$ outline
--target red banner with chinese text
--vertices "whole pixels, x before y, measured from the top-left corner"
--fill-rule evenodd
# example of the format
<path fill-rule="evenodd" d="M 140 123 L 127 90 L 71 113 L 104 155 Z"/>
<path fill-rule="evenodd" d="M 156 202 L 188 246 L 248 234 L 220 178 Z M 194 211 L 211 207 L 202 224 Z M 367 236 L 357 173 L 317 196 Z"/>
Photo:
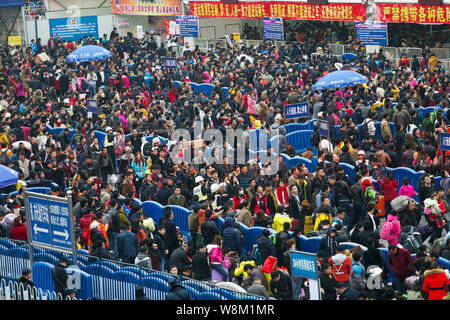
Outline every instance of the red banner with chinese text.
<path fill-rule="evenodd" d="M 202 17 L 217 18 L 261 19 L 264 17 L 277 17 L 285 19 L 314 20 L 337 21 L 365 21 L 366 17 L 366 7 L 362 4 L 341 4 L 315 5 L 304 3 L 282 2 L 249 2 L 231 3 L 200 1 L 190 1 L 190 15 Z"/>
<path fill-rule="evenodd" d="M 377 21 L 397 23 L 450 23 L 450 5 L 431 5 L 409 4 L 387 3 L 377 4 Z"/>

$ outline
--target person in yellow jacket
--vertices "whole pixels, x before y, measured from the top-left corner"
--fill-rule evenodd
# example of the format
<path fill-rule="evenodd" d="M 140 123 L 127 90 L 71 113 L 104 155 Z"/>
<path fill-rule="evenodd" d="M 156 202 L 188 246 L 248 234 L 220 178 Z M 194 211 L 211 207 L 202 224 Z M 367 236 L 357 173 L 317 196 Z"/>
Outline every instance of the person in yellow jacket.
<path fill-rule="evenodd" d="M 329 213 L 329 209 L 328 208 L 324 208 L 321 210 L 322 212 L 317 214 L 315 223 L 314 227 L 314 231 L 318 231 L 320 223 L 325 220 L 328 220 L 331 226 L 332 219 L 332 215 Z"/>
<path fill-rule="evenodd" d="M 428 61 L 429 71 L 432 72 L 438 61 L 438 56 L 437 58 L 436 54 L 432 53 L 431 56 Z"/>
<path fill-rule="evenodd" d="M 244 279 L 250 275 L 245 271 L 247 271 L 249 270 L 244 268 L 244 267 L 249 264 L 250 265 L 254 268 L 257 268 L 255 261 L 251 260 L 247 261 L 241 261 L 238 268 L 235 269 L 234 273 L 234 277 Z"/>
<path fill-rule="evenodd" d="M 292 220 L 288 215 L 284 213 L 284 208 L 283 206 L 279 206 L 277 212 L 274 217 L 272 227 L 277 233 L 283 230 L 284 223 L 288 222 L 292 228 Z"/>

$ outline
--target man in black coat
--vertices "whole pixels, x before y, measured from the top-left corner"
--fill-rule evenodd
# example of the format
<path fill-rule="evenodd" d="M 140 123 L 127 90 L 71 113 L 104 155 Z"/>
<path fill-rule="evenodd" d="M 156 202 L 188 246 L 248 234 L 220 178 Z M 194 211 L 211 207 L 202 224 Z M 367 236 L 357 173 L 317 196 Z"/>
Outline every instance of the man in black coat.
<path fill-rule="evenodd" d="M 292 300 L 293 296 L 292 283 L 291 277 L 285 272 L 278 270 L 274 270 L 271 274 L 270 288 L 275 298 L 279 300 Z"/>
<path fill-rule="evenodd" d="M 29 285 L 31 288 L 35 287 L 35 284 L 31 281 L 32 275 L 32 271 L 28 268 L 26 268 L 22 270 L 22 275 L 19 279 L 18 282 L 19 284 L 23 284 L 25 291 Z"/>
<path fill-rule="evenodd" d="M 261 237 L 260 235 L 257 239 L 257 246 L 259 250 L 261 257 L 261 263 L 263 264 L 267 258 L 267 257 L 271 256 L 275 257 L 276 255 L 276 248 L 272 240 L 269 239 L 270 233 L 269 229 L 264 229 Z"/>
<path fill-rule="evenodd" d="M 195 280 L 206 281 L 212 280 L 211 279 L 211 268 L 209 264 L 207 251 L 206 250 L 206 245 L 202 243 L 198 245 L 197 253 L 192 257 L 192 267 L 194 275 L 193 275 Z"/>
<path fill-rule="evenodd" d="M 190 248 L 186 245 L 182 245 L 182 246 L 173 251 L 171 255 L 170 256 L 168 263 L 168 269 L 172 268 L 173 266 L 177 267 L 179 275 L 180 274 L 181 274 L 186 266 L 190 266 L 191 265 L 191 261 L 190 261 L 187 253 L 189 249 Z"/>
<path fill-rule="evenodd" d="M 219 230 L 215 221 L 211 219 L 212 214 L 212 210 L 207 210 L 205 214 L 206 219 L 201 225 L 201 231 L 204 241 L 205 244 L 211 244 L 215 236 L 220 234 Z"/>
<path fill-rule="evenodd" d="M 366 215 L 363 223 L 369 222 L 368 223 L 368 231 L 376 232 L 380 231 L 378 230 L 380 223 L 379 218 L 375 215 L 378 211 L 372 203 L 367 204 L 367 215 Z M 366 227 L 365 230 L 366 232 Z"/>
<path fill-rule="evenodd" d="M 65 257 L 61 257 L 58 264 L 56 264 L 54 268 L 52 270 L 52 278 L 54 283 L 55 291 L 57 294 L 59 293 L 64 296 L 65 296 L 65 290 L 68 286 L 67 285 L 67 281 L 69 277 L 65 269 L 68 265 L 68 259 Z"/>

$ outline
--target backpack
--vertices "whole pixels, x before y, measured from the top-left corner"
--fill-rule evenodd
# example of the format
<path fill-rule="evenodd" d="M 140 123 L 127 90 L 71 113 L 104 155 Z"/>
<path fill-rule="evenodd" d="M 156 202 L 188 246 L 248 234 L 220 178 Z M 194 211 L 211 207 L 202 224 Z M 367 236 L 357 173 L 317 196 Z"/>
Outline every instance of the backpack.
<path fill-rule="evenodd" d="M 373 187 L 371 186 L 367 186 L 365 193 L 365 197 L 368 199 L 369 203 L 371 203 L 376 204 L 377 200 L 377 193 Z"/>
<path fill-rule="evenodd" d="M 422 237 L 420 232 L 415 227 L 411 226 L 407 226 L 401 233 L 400 236 L 399 241 L 401 245 L 411 253 L 416 253 L 421 245 L 422 245 Z"/>
<path fill-rule="evenodd" d="M 259 266 L 260 265 L 262 265 L 261 256 L 261 255 L 260 251 L 258 247 L 257 246 L 254 252 L 252 257 L 255 262 L 255 264 Z"/>
<path fill-rule="evenodd" d="M 9 158 L 6 151 L 5 152 L 1 151 L 0 158 L 0 163 L 3 165 L 8 165 L 9 163 Z"/>
<path fill-rule="evenodd" d="M 320 135 L 319 130 L 316 130 L 311 136 L 310 141 L 312 146 L 316 147 L 316 149 L 319 145 L 320 141 Z"/>
<path fill-rule="evenodd" d="M 386 221 L 383 225 L 382 230 L 380 235 L 381 239 L 388 240 L 392 239 L 391 238 L 394 234 L 394 226 L 395 220 L 391 221 Z"/>
<path fill-rule="evenodd" d="M 360 132 L 361 137 L 360 135 L 361 140 L 363 140 L 369 137 L 369 131 L 368 124 L 372 121 L 371 119 L 369 120 L 364 123 L 363 124 L 361 128 L 361 134 Z"/>

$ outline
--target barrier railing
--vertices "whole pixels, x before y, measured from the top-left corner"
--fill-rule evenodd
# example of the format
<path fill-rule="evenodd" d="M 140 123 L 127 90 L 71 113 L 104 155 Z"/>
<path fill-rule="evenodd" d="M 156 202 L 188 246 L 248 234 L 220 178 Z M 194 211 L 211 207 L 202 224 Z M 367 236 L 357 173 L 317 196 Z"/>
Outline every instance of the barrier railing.
<path fill-rule="evenodd" d="M 73 266 L 69 258 L 69 267 L 65 268 L 76 284 L 80 285 L 76 288 L 76 298 L 84 300 L 92 299 L 107 300 L 135 300 L 135 286 L 142 285 L 147 298 L 154 300 L 164 300 L 170 289 L 168 281 L 175 276 L 168 273 L 142 268 L 138 266 L 124 263 L 117 261 L 105 260 L 79 253 L 77 257 L 77 267 Z M 32 267 L 33 278 L 32 280 L 37 288 L 23 291 L 16 281 L 20 278 L 22 269 L 29 267 L 28 252 L 28 246 L 19 244 L 4 238 L 0 238 L 0 265 L 0 299 L 15 299 L 56 300 L 64 298 L 54 292 L 54 286 L 52 278 L 52 270 L 62 253 L 41 249 L 35 251 L 33 255 L 35 262 Z M 223 300 L 265 300 L 265 298 L 247 293 L 222 288 L 210 283 L 182 277 L 178 279 L 191 294 L 192 299 L 201 300 L 209 300 L 219 297 Z M 18 264 L 18 259 L 24 260 Z"/>

